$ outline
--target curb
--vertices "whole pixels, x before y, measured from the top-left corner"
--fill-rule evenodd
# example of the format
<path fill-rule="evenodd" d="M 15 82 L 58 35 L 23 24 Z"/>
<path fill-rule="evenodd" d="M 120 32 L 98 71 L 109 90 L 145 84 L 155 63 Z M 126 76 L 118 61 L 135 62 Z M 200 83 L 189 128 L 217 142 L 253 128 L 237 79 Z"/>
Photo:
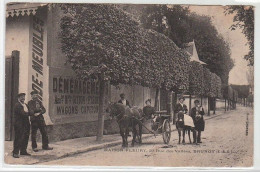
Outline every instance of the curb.
<path fill-rule="evenodd" d="M 107 143 L 99 144 L 95 146 L 91 146 L 83 149 L 79 149 L 79 150 L 68 153 L 66 153 L 60 156 L 53 158 L 52 158 L 48 160 L 40 161 L 33 163 L 32 164 L 32 165 L 42 163 L 51 161 L 59 159 L 61 159 L 75 155 L 88 152 L 101 149 L 108 147 L 111 147 L 116 146 L 122 143 L 121 139 L 116 141 Z M 206 118 L 204 119 L 207 120 L 212 119 L 214 118 L 222 115 L 226 113 L 225 112 L 223 113 L 222 113 L 218 115 Z M 153 134 L 149 134 L 149 135 L 142 137 L 142 139 L 146 139 L 154 136 Z M 177 131 L 176 129 L 173 129 L 172 132 Z"/>
<path fill-rule="evenodd" d="M 79 149 L 79 150 L 68 153 L 66 153 L 60 156 L 46 160 L 42 161 L 40 161 L 30 164 L 33 165 L 37 164 L 51 161 L 59 159 L 61 159 L 75 155 L 88 152 L 101 149 L 108 147 L 111 147 L 116 146 L 122 143 L 122 140 L 120 140 L 116 141 L 102 144 L 99 144 L 95 146 L 91 146 L 83 149 Z M 142 139 L 146 139 L 151 137 L 155 135 L 152 134 L 142 137 Z M 172 131 L 174 131 L 173 129 Z"/>

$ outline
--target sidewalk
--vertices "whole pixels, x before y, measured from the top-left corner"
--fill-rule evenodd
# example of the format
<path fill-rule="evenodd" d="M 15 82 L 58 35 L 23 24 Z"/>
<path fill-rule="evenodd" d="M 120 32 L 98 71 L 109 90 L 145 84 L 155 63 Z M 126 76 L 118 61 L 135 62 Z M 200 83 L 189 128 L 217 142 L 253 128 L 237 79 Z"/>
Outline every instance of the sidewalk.
<path fill-rule="evenodd" d="M 103 140 L 99 142 L 97 141 L 95 136 L 90 137 L 86 137 L 71 139 L 63 141 L 56 142 L 50 143 L 50 146 L 54 148 L 54 150 L 47 151 L 45 150 L 39 150 L 39 152 L 33 152 L 30 146 L 31 142 L 29 141 L 28 148 L 27 152 L 33 155 L 31 156 L 20 156 L 19 160 L 12 157 L 13 141 L 5 141 L 5 157 L 4 159 L 6 164 L 23 164 L 28 165 L 37 164 L 48 161 L 55 160 L 70 156 L 77 154 L 91 151 L 113 146 L 120 145 L 121 145 L 122 141 L 121 135 L 117 134 L 113 134 L 115 135 L 104 135 Z M 219 116 L 225 113 L 224 111 L 217 111 L 215 115 L 211 114 L 210 116 L 205 116 L 205 120 L 211 119 L 215 117 Z M 155 136 L 152 134 L 143 134 L 143 139 L 149 138 Z M 172 131 L 176 131 L 175 125 L 172 125 Z M 132 137 L 130 137 L 129 142 L 129 146 L 131 143 Z M 161 137 L 159 133 L 157 137 Z M 40 142 L 39 144 L 39 148 L 41 146 Z M 230 110 L 226 113 L 231 112 Z M 163 141 L 162 139 L 162 143 L 163 145 Z"/>

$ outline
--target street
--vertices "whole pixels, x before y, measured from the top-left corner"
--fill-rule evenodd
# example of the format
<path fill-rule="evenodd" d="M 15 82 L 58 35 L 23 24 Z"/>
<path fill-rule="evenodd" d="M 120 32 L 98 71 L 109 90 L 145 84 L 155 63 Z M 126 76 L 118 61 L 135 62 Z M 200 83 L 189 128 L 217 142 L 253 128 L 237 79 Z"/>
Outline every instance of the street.
<path fill-rule="evenodd" d="M 136 144 L 135 147 L 122 148 L 121 146 L 116 146 L 111 148 L 107 148 L 80 154 L 57 160 L 41 163 L 45 165 L 63 165 L 86 166 L 148 166 L 181 167 L 187 166 L 202 167 L 234 167 L 238 166 L 240 167 L 253 166 L 253 108 L 237 106 L 237 109 L 207 120 L 206 121 L 205 131 L 202 134 L 202 143 L 198 145 L 190 144 L 188 142 L 188 136 L 186 133 L 186 144 L 178 144 L 178 135 L 177 131 L 172 131 L 171 140 L 168 146 L 163 143 L 162 136 L 152 137 L 143 140 L 143 144 L 141 145 Z M 129 144 L 130 146 L 131 137 L 129 138 Z M 175 125 L 171 127 L 175 130 Z"/>

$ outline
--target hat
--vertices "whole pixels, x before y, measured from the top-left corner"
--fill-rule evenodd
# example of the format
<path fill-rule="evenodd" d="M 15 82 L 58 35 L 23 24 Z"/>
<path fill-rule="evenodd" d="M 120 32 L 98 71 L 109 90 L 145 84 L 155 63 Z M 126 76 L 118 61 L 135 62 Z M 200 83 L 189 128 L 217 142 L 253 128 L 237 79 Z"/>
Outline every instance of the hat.
<path fill-rule="evenodd" d="M 27 95 L 24 93 L 19 93 L 17 96 L 18 97 Z"/>
<path fill-rule="evenodd" d="M 145 103 L 150 102 L 151 104 L 151 99 L 147 99 L 145 102 Z"/>
<path fill-rule="evenodd" d="M 125 95 L 126 94 L 122 93 L 121 92 L 120 97 L 125 96 Z"/>
<path fill-rule="evenodd" d="M 194 103 L 200 103 L 200 101 L 199 100 L 195 100 Z"/>
<path fill-rule="evenodd" d="M 33 91 L 30 93 L 31 95 L 36 94 L 38 94 L 38 92 L 34 90 L 35 91 Z"/>
<path fill-rule="evenodd" d="M 185 99 L 182 95 L 181 97 L 180 95 L 179 100 L 181 99 L 185 100 Z"/>

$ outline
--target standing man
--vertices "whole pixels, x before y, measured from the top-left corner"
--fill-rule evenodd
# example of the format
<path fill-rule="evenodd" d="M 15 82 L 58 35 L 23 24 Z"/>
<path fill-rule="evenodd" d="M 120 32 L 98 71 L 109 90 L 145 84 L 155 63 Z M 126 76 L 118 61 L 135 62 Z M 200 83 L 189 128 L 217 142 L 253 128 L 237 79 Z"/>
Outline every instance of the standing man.
<path fill-rule="evenodd" d="M 131 108 L 131 107 L 128 100 L 125 99 L 125 95 L 123 92 L 121 95 L 120 93 L 120 97 L 121 99 L 117 102 L 120 103 Z"/>
<path fill-rule="evenodd" d="M 42 149 L 45 150 L 52 150 L 53 148 L 48 145 L 49 143 L 47 134 L 46 130 L 46 126 L 43 115 L 46 111 L 46 110 L 38 98 L 38 94 L 36 91 L 32 91 L 31 93 L 32 101 L 31 99 L 28 103 L 28 106 L 30 111 L 31 119 L 30 117 L 31 122 L 32 132 L 31 136 L 32 142 L 32 148 L 34 152 L 38 152 L 37 146 L 36 139 L 37 130 L 39 129 L 41 133 L 42 137 Z"/>
<path fill-rule="evenodd" d="M 205 113 L 204 110 L 200 104 L 199 100 L 195 100 L 194 103 L 195 105 L 196 106 L 191 109 L 191 116 L 194 122 L 195 128 L 198 132 L 197 141 L 198 143 L 202 143 L 201 140 L 201 131 L 204 131 L 205 126 L 205 122 L 203 117 Z"/>
<path fill-rule="evenodd" d="M 20 151 L 20 155 L 25 155 L 30 156 L 30 155 L 27 151 L 27 147 L 29 138 L 30 128 L 29 115 L 28 106 L 24 103 L 25 99 L 25 93 L 21 93 L 19 94 L 18 95 L 18 101 L 15 105 L 14 110 L 14 119 L 15 117 L 14 123 L 14 127 L 15 137 L 13 145 L 13 157 L 15 158 L 19 158 L 19 153 Z"/>

